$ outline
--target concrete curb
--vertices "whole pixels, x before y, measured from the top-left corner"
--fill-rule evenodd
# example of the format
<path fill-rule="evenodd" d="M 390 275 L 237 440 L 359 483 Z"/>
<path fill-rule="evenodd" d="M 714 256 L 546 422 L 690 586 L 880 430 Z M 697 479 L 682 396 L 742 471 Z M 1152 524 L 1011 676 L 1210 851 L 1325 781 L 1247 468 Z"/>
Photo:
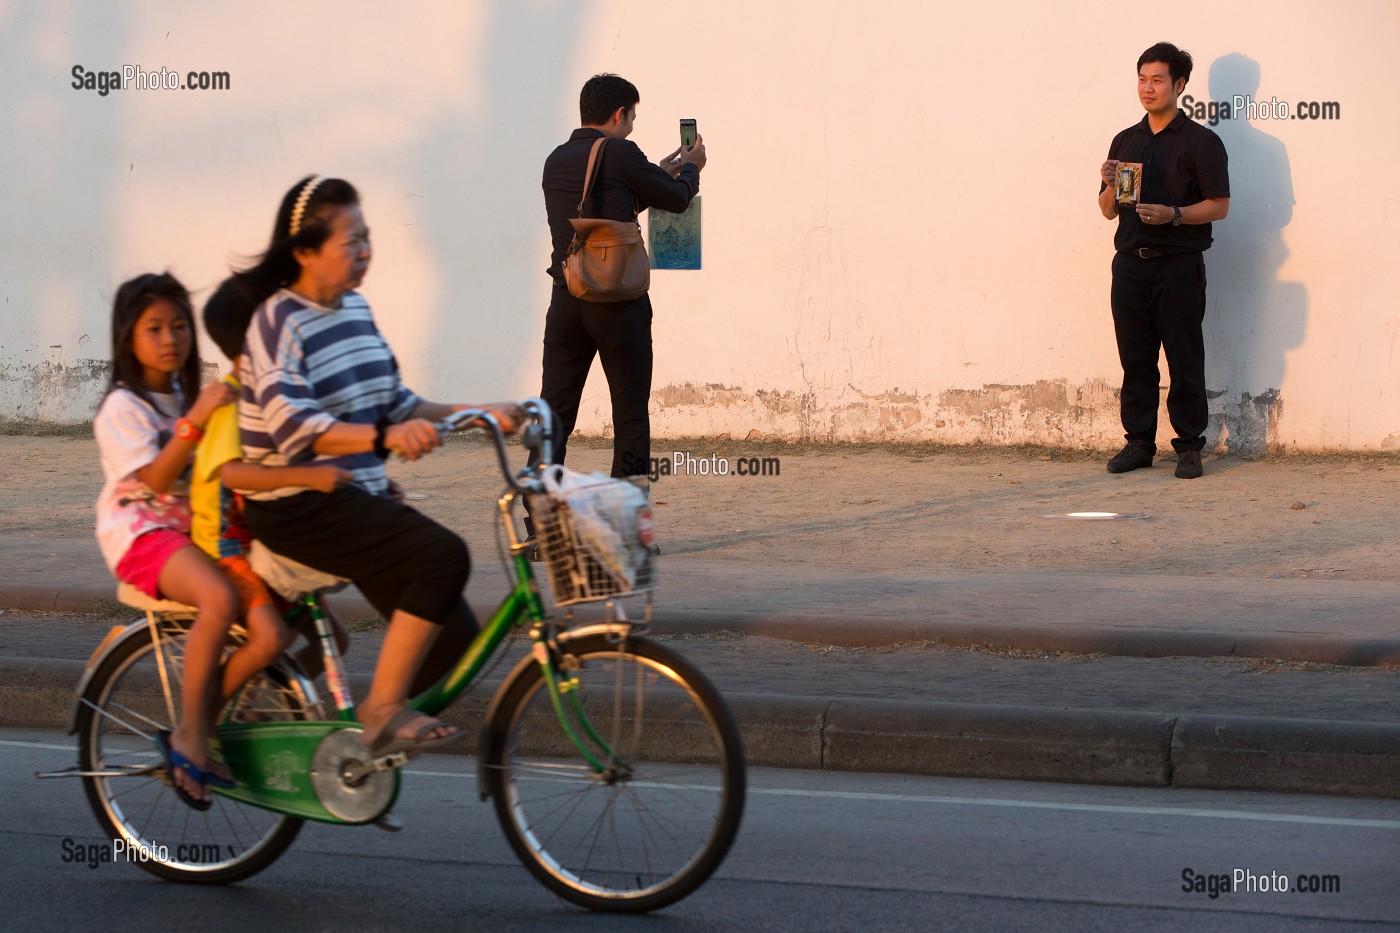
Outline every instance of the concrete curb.
<path fill-rule="evenodd" d="M 748 760 L 755 766 L 1161 787 L 1182 787 L 1400 798 L 1400 724 L 1324 721 L 967 704 L 845 699 L 735 693 L 726 696 L 744 735 Z M 0 658 L 0 725 L 68 730 L 83 666 L 81 661 Z M 459 727 L 476 730 L 491 696 L 484 690 L 468 694 L 444 717 Z M 361 696 L 368 685 L 368 676 L 352 676 L 352 688 Z"/>
<path fill-rule="evenodd" d="M 653 625 L 658 634 L 707 634 L 730 632 L 807 643 L 840 645 L 850 647 L 877 647 L 924 641 L 951 647 L 980 647 L 1148 658 L 1173 657 L 1246 657 L 1355 666 L 1400 665 L 1400 637 L 1390 638 L 1208 632 L 1145 628 L 1112 628 L 1101 626 L 1060 626 L 1050 629 L 1027 624 L 973 624 L 927 619 L 904 621 L 866 619 L 845 615 L 838 618 L 787 614 L 755 614 L 667 607 Z M 0 608 L 85 613 L 114 606 L 114 590 L 108 586 L 0 584 Z M 345 619 L 377 617 L 378 613 L 353 589 L 330 597 L 331 606 Z"/>

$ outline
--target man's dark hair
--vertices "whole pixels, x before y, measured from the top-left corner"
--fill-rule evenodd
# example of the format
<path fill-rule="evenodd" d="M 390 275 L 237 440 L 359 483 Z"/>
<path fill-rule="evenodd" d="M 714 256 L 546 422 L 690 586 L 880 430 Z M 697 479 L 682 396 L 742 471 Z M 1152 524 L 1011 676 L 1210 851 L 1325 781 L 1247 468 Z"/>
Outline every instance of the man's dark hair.
<path fill-rule="evenodd" d="M 1193 60 L 1189 53 L 1168 42 L 1159 42 L 1144 51 L 1137 61 L 1137 68 L 1139 72 L 1145 63 L 1167 63 L 1173 86 L 1178 80 L 1185 79 L 1188 83 L 1193 66 Z"/>
<path fill-rule="evenodd" d="M 605 124 L 619 108 L 634 109 L 640 98 L 637 89 L 631 82 L 615 74 L 604 73 L 593 76 L 585 83 L 580 94 L 580 116 L 582 125 L 590 126 Z"/>

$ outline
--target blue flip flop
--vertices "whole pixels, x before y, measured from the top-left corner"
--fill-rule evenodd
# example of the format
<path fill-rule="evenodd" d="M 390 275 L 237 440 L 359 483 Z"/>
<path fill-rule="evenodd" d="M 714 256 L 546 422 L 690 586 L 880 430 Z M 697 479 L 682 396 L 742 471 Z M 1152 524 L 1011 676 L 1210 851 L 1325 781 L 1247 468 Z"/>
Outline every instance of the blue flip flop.
<path fill-rule="evenodd" d="M 180 800 L 188 806 L 198 811 L 208 811 L 212 802 L 199 800 L 186 791 L 175 779 L 175 769 L 180 769 L 202 786 L 207 785 L 207 777 L 203 771 L 170 745 L 170 730 L 159 730 L 155 737 L 157 746 L 165 762 L 165 770 L 171 786 Z"/>

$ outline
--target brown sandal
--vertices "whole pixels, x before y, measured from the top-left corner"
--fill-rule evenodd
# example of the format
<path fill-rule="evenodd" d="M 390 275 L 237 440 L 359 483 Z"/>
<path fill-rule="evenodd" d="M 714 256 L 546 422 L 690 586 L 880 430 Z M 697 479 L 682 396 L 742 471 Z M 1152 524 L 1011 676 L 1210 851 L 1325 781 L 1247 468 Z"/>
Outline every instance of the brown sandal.
<path fill-rule="evenodd" d="M 369 752 L 376 757 L 402 752 L 419 752 L 438 747 L 466 738 L 466 732 L 412 708 L 405 706 L 391 716 L 381 725 L 373 739 L 366 734 L 366 745 Z M 430 720 L 411 737 L 397 737 L 396 732 L 418 717 Z M 434 738 L 426 738 L 428 734 L 442 727 L 454 729 L 452 733 Z"/>

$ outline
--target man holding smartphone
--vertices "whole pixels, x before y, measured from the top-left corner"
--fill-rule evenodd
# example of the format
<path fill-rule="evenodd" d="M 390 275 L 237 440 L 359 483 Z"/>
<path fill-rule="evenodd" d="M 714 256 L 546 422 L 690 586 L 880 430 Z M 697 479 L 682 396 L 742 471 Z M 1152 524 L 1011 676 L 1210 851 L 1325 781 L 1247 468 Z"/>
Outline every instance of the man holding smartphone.
<path fill-rule="evenodd" d="M 558 427 L 553 456 L 556 463 L 564 463 L 567 439 L 574 428 L 585 381 L 595 355 L 599 356 L 609 385 L 615 440 L 611 476 L 631 478 L 645 489 L 650 453 L 649 398 L 652 378 L 651 305 L 647 294 L 630 301 L 604 303 L 581 300 L 570 294 L 563 278 L 563 263 L 574 235 L 570 219 L 578 216 L 590 151 L 600 136 L 609 138 L 600 151 L 600 166 L 583 215 L 618 221 L 634 221 L 639 211 L 651 206 L 680 214 L 698 191 L 699 175 L 706 162 L 705 144 L 698 136 L 691 147 L 680 147 L 657 163 L 650 162 L 638 147 L 627 139 L 634 127 L 640 95 L 634 85 L 617 75 L 599 74 L 587 80 L 580 94 L 581 126 L 545 160 L 542 184 L 553 253 L 548 271 L 554 282 L 545 327 L 541 394 L 556 414 Z"/>
<path fill-rule="evenodd" d="M 1138 94 L 1146 116 L 1114 137 L 1102 168 L 1098 207 L 1105 218 L 1118 221 L 1112 270 L 1111 305 L 1123 377 L 1120 406 L 1127 445 L 1106 464 L 1109 472 L 1120 473 L 1151 466 L 1155 455 L 1160 376 L 1158 354 L 1164 349 L 1171 379 L 1166 405 L 1176 436 L 1172 442 L 1178 456 L 1175 476 L 1188 480 L 1202 476 L 1201 456 L 1208 419 L 1202 328 L 1206 285 L 1203 251 L 1212 244 L 1211 223 L 1227 216 L 1230 196 L 1225 148 L 1216 134 L 1188 118 L 1176 105 L 1193 70 L 1191 55 L 1168 43 L 1159 43 L 1146 50 L 1138 59 Z M 1124 168 L 1141 177 L 1140 196 L 1135 203 L 1131 183 L 1122 195 Z"/>

